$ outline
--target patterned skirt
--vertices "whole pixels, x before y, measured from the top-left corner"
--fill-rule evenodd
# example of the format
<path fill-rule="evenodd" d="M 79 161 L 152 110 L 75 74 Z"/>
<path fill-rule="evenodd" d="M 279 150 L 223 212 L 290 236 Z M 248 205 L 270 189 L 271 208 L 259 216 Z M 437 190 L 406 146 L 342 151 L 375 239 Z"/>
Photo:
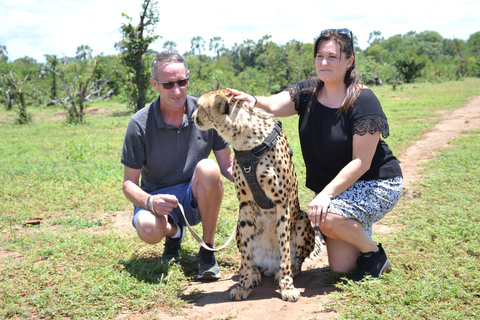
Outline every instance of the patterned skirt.
<path fill-rule="evenodd" d="M 403 177 L 397 177 L 395 178 L 380 180 L 358 181 L 338 196 L 333 198 L 329 207 L 328 211 L 350 219 L 354 219 L 359 221 L 364 231 L 372 238 L 372 224 L 380 220 L 390 211 L 391 211 L 401 197 L 403 186 Z"/>

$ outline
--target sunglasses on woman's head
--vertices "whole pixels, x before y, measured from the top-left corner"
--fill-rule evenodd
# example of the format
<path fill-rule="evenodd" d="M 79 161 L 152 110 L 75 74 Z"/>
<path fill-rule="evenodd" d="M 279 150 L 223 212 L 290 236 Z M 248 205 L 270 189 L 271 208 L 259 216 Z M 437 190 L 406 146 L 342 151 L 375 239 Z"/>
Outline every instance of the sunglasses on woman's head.
<path fill-rule="evenodd" d="M 320 35 L 325 35 L 327 33 L 331 33 L 335 32 L 339 34 L 346 35 L 350 35 L 351 38 L 352 36 L 352 31 L 348 29 L 344 28 L 346 29 L 326 29 L 322 31 L 321 31 Z"/>
<path fill-rule="evenodd" d="M 345 29 L 326 29 L 322 31 L 321 30 L 320 36 L 323 36 L 328 33 L 335 33 L 335 32 L 339 34 L 348 36 L 349 37 L 351 42 L 352 52 L 353 56 L 355 56 L 354 48 L 353 35 L 352 31 L 348 29 L 344 28 Z"/>
<path fill-rule="evenodd" d="M 189 80 L 189 78 L 184 78 L 177 81 L 171 82 L 170 81 L 166 82 L 160 82 L 154 78 L 154 79 L 156 82 L 158 84 L 163 86 L 163 88 L 168 90 L 173 88 L 176 83 L 177 85 L 178 83 L 179 87 L 184 87 L 188 84 Z"/>

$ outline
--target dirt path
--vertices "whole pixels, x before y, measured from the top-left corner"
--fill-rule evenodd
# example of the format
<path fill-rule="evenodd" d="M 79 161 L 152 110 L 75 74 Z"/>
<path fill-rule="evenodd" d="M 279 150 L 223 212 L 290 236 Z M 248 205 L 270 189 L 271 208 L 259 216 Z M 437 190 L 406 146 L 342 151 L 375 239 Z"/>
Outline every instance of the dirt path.
<path fill-rule="evenodd" d="M 435 156 L 437 149 L 448 146 L 450 141 L 460 135 L 466 130 L 480 129 L 480 95 L 473 98 L 466 104 L 462 107 L 449 114 L 445 114 L 442 121 L 435 126 L 433 130 L 424 135 L 421 139 L 415 142 L 398 158 L 401 164 L 404 175 L 404 182 L 408 191 L 410 183 L 423 178 L 418 171 L 419 167 L 429 159 Z"/>
<path fill-rule="evenodd" d="M 309 319 L 330 319 L 335 318 L 337 314 L 325 308 L 325 304 L 328 300 L 328 293 L 337 290 L 333 287 L 326 287 L 321 284 L 322 273 L 326 272 L 327 261 L 325 249 L 317 261 L 305 263 L 302 269 L 304 270 L 295 280 L 295 285 L 301 292 L 301 299 L 294 304 L 282 301 L 278 289 L 275 285 L 272 278 L 263 277 L 261 285 L 253 290 L 247 301 L 229 301 L 229 290 L 238 283 L 238 275 L 223 275 L 222 279 L 213 283 L 192 282 L 189 290 L 197 289 L 202 291 L 205 295 L 183 311 L 186 315 L 173 317 L 161 311 L 158 312 L 159 319 L 192 320 L 217 319 Z M 463 107 L 443 116 L 443 120 L 435 126 L 433 130 L 414 143 L 399 157 L 404 175 L 405 189 L 411 191 L 410 184 L 414 181 L 422 178 L 417 171 L 421 165 L 435 155 L 436 151 L 440 148 L 448 146 L 450 141 L 462 134 L 463 130 L 480 129 L 480 95 L 471 100 Z M 374 227 L 375 232 L 385 232 L 385 226 L 379 225 Z"/>

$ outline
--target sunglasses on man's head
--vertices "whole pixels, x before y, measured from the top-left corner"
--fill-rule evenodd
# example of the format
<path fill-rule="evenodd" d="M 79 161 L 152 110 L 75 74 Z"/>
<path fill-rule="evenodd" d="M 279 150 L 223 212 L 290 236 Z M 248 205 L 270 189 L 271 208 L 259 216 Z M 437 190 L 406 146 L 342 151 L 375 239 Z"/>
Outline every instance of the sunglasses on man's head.
<path fill-rule="evenodd" d="M 170 81 L 166 82 L 159 82 L 158 80 L 154 79 L 155 80 L 157 84 L 161 84 L 163 87 L 163 88 L 168 90 L 173 88 L 176 83 L 177 85 L 178 83 L 179 87 L 184 87 L 188 84 L 189 80 L 189 78 L 184 78 L 177 81 L 171 82 Z"/>
<path fill-rule="evenodd" d="M 348 29 L 344 28 L 345 29 L 326 29 L 322 31 L 321 30 L 320 36 L 323 36 L 328 33 L 335 33 L 335 32 L 339 34 L 348 36 L 350 38 L 353 56 L 355 56 L 354 48 L 353 35 L 352 31 Z"/>

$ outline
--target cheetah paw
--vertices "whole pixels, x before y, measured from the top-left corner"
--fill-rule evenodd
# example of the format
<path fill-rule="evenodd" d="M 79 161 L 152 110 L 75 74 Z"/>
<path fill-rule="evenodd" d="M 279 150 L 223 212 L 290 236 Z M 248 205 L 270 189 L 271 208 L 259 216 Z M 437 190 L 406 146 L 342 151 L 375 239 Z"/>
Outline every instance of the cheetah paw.
<path fill-rule="evenodd" d="M 240 286 L 233 288 L 230 292 L 230 297 L 231 299 L 236 301 L 243 300 L 247 299 L 248 295 L 251 293 L 252 289 L 248 289 L 242 288 Z"/>
<path fill-rule="evenodd" d="M 293 289 L 285 289 L 281 291 L 282 299 L 282 300 L 290 302 L 297 302 L 300 296 L 300 291 L 299 293 L 298 289 L 295 288 Z"/>
<path fill-rule="evenodd" d="M 252 285 L 255 287 L 259 285 L 260 285 L 261 281 L 261 274 L 257 269 L 253 269 L 252 276 Z"/>

